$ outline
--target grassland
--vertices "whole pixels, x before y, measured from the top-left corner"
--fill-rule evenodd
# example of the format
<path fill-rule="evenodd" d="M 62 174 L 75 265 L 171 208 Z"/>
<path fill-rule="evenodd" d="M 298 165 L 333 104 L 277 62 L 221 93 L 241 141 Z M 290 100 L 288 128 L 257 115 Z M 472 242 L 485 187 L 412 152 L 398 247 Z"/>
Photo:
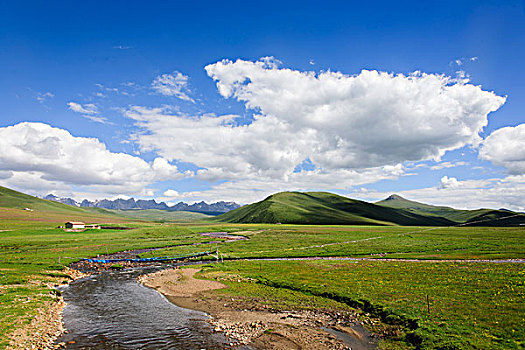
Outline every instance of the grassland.
<path fill-rule="evenodd" d="M 381 319 L 384 323 L 404 326 L 398 334 L 381 342 L 380 348 L 389 349 L 521 349 L 525 344 L 525 330 L 523 326 L 525 311 L 525 271 L 522 265 L 510 264 L 451 262 L 430 263 L 426 262 L 344 261 L 275 261 L 271 262 L 238 261 L 209 266 L 202 275 L 211 277 L 218 276 L 217 272 L 227 273 L 243 280 L 248 279 L 256 283 L 230 282 L 234 295 L 266 299 L 280 298 L 283 290 L 294 291 L 294 301 L 286 299 L 288 307 L 301 307 L 299 301 L 320 297 L 360 308 L 373 317 Z M 265 286 L 259 289 L 257 285 Z"/>
<path fill-rule="evenodd" d="M 517 227 L 501 228 L 459 227 L 446 228 L 442 227 L 427 228 L 423 227 L 379 226 L 322 226 L 290 225 L 231 225 L 227 227 L 216 226 L 215 229 L 229 231 L 242 230 L 242 235 L 247 236 L 248 240 L 237 241 L 220 246 L 220 253 L 229 258 L 301 257 L 314 256 L 364 257 L 379 258 L 456 259 L 502 259 L 525 258 L 525 229 Z M 203 248 L 197 245 L 187 247 L 176 247 L 144 254 L 146 256 L 174 255 L 199 251 Z"/>
<path fill-rule="evenodd" d="M 208 267 L 203 275 L 213 277 L 220 273 L 248 277 L 257 283 L 229 281 L 230 289 L 218 292 L 265 298 L 270 304 L 287 308 L 324 307 L 338 303 L 361 308 L 386 323 L 398 323 L 403 331 L 382 344 L 383 348 L 468 349 L 518 349 L 524 347 L 525 275 L 523 264 L 446 261 L 452 259 L 525 259 L 525 230 L 519 227 L 497 228 L 475 227 L 423 227 L 377 226 L 253 225 L 225 223 L 199 223 L 155 224 L 105 211 L 80 209 L 30 198 L 7 192 L 8 200 L 0 196 L 1 205 L 11 205 L 0 209 L 0 349 L 6 346 L 9 333 L 29 322 L 42 302 L 56 298 L 49 287 L 69 279 L 63 270 L 69 263 L 82 258 L 131 249 L 155 247 L 209 241 L 197 233 L 215 231 L 238 232 L 250 239 L 218 245 L 221 255 L 227 258 L 246 258 L 327 256 L 365 258 L 373 260 L 347 261 L 229 261 Z M 72 219 L 77 220 L 133 226 L 134 230 L 96 230 L 81 232 L 66 232 L 55 227 Z M 216 246 L 200 245 L 165 249 L 145 254 L 149 256 L 177 255 L 206 250 Z M 378 261 L 377 258 L 394 258 L 402 261 Z M 409 262 L 406 258 L 428 260 L 424 262 Z"/>
<path fill-rule="evenodd" d="M 182 243 L 206 241 L 198 232 L 213 231 L 240 232 L 251 239 L 220 245 L 220 252 L 228 257 L 327 256 L 344 256 L 376 258 L 467 259 L 507 259 L 524 257 L 524 230 L 519 228 L 433 228 L 358 226 L 243 225 L 226 224 L 208 225 L 189 224 L 167 225 L 132 223 L 137 229 L 124 231 L 96 230 L 79 233 L 64 232 L 51 223 L 33 222 L 31 226 L 15 227 L 10 231 L 0 232 L 0 317 L 3 334 L 7 334 L 24 322 L 28 322 L 41 302 L 54 298 L 46 283 L 56 283 L 67 278 L 60 272 L 69 262 L 85 257 L 135 248 L 158 247 Z M 213 269 L 257 279 L 258 285 L 231 282 L 231 292 L 237 294 L 275 296 L 274 303 L 292 307 L 291 299 L 282 297 L 292 291 L 297 304 L 319 297 L 362 307 L 367 306 L 369 311 L 386 309 L 382 321 L 416 320 L 419 329 L 407 329 L 397 337 L 383 343 L 386 348 L 412 347 L 420 340 L 422 348 L 517 348 L 525 336 L 522 332 L 524 296 L 524 269 L 522 264 L 398 262 L 370 261 L 243 262 L 218 264 Z M 164 249 L 143 255 L 174 255 L 206 250 L 208 245 Z M 430 297 L 431 314 L 426 313 L 426 294 Z M 5 345 L 5 336 L 0 343 Z M 311 246 L 329 244 L 323 247 Z"/>
<path fill-rule="evenodd" d="M 525 231 L 521 228 L 485 228 L 473 227 L 439 228 L 340 226 L 243 225 L 236 228 L 251 239 L 233 242 L 219 246 L 220 255 L 227 258 L 253 258 L 331 256 L 366 258 L 358 261 L 229 261 L 208 268 L 209 276 L 220 272 L 255 280 L 257 284 L 229 282 L 230 289 L 221 293 L 282 301 L 286 307 L 299 307 L 302 302 L 316 297 L 328 299 L 363 309 L 387 323 L 402 324 L 404 331 L 381 344 L 382 348 L 467 349 L 518 349 L 524 346 L 525 335 L 523 328 L 525 309 L 525 265 L 513 263 L 488 263 L 481 260 L 525 258 Z M 143 256 L 183 254 L 198 251 L 201 247 L 185 246 L 147 253 Z M 295 292 L 296 303 L 283 296 L 283 289 Z M 390 262 L 376 259 L 399 259 Z M 478 260 L 481 262 L 469 262 L 464 260 Z"/>

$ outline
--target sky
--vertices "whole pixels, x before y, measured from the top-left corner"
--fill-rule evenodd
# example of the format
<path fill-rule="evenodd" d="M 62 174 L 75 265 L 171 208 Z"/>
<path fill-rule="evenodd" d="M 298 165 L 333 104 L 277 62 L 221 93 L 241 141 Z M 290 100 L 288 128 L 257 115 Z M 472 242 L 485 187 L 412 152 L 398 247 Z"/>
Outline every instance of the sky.
<path fill-rule="evenodd" d="M 138 198 L 169 202 L 232 201 L 247 205 L 279 191 L 328 191 L 367 201 L 381 200 L 394 193 L 419 202 L 470 209 L 485 207 L 525 211 L 525 1 L 358 1 L 266 1 L 262 3 L 239 1 L 0 1 L 0 185 L 34 195 L 53 194 L 77 199 Z"/>

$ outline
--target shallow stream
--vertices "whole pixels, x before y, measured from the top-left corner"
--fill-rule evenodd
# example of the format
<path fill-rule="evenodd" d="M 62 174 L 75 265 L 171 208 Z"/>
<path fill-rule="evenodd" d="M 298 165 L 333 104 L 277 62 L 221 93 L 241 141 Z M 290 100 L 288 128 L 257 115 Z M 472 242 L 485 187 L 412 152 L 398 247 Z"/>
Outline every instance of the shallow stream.
<path fill-rule="evenodd" d="M 143 267 L 129 270 L 105 272 L 72 282 L 69 286 L 62 289 L 64 299 L 67 304 L 63 312 L 64 322 L 68 332 L 57 341 L 66 343 L 68 349 L 223 349 L 229 345 L 226 338 L 213 332 L 205 321 L 208 316 L 204 313 L 186 309 L 174 305 L 158 292 L 142 285 L 136 280 L 139 275 L 150 273 L 170 266 L 164 265 L 160 267 Z"/>
<path fill-rule="evenodd" d="M 182 308 L 171 303 L 164 296 L 153 289 L 144 286 L 136 280 L 140 275 L 147 274 L 164 269 L 191 263 L 176 263 L 157 266 L 145 266 L 122 270 L 108 270 L 73 282 L 61 289 L 64 299 L 67 304 L 63 312 L 63 318 L 67 332 L 57 340 L 57 343 L 65 342 L 67 349 L 98 349 L 102 350 L 139 349 L 192 349 L 227 349 L 247 350 L 253 348 L 246 346 L 232 347 L 228 339 L 220 333 L 214 333 L 206 321 L 209 316 L 202 312 Z M 355 349 L 374 349 L 368 341 L 361 342 L 333 329 L 325 329 Z M 141 253 L 164 248 L 153 248 L 115 253 L 103 257 L 108 259 L 137 257 Z M 202 233 L 202 235 L 230 241 L 248 239 L 244 236 L 233 235 L 223 232 Z M 269 260 L 296 260 L 293 258 L 274 258 Z M 81 262 L 73 264 L 78 268 L 83 266 Z M 91 266 L 85 271 L 92 271 Z M 363 334 L 368 333 L 362 328 Z M 207 242 L 206 244 L 221 242 Z"/>

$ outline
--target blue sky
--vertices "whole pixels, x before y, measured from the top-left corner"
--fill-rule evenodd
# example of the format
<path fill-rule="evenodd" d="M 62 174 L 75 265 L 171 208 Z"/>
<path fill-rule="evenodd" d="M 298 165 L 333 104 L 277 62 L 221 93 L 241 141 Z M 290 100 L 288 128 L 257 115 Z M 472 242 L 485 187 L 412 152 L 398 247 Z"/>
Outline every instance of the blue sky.
<path fill-rule="evenodd" d="M 176 202 L 231 200 L 246 204 L 281 190 L 328 190 L 359 199 L 378 200 L 393 192 L 423 202 L 467 208 L 490 207 L 524 210 L 525 168 L 524 84 L 525 70 L 525 5 L 523 1 L 359 2 L 221 2 L 111 1 L 72 2 L 2 1 L 0 5 L 0 185 L 37 195 L 49 194 L 94 199 L 130 196 Z"/>

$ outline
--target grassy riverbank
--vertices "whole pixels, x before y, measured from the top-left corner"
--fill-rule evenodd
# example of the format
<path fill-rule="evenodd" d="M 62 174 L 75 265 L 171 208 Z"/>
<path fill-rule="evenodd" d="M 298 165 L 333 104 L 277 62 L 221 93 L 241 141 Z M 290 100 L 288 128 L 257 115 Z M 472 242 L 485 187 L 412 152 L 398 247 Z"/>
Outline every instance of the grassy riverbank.
<path fill-rule="evenodd" d="M 525 270 L 522 264 L 447 262 L 434 263 L 424 262 L 407 262 L 361 261 L 357 262 L 333 261 L 280 261 L 268 262 L 238 261 L 211 265 L 203 272 L 203 276 L 219 280 L 230 285 L 230 289 L 222 291 L 231 295 L 266 299 L 277 307 L 295 308 L 316 296 L 336 301 L 359 308 L 388 324 L 402 325 L 402 332 L 391 338 L 382 340 L 380 348 L 388 349 L 410 348 L 439 349 L 521 349 L 525 344 L 525 330 L 523 326 L 525 310 Z M 281 290 L 295 291 L 294 301 L 284 299 L 280 306 Z M 238 276 L 230 279 L 224 276 Z"/>

